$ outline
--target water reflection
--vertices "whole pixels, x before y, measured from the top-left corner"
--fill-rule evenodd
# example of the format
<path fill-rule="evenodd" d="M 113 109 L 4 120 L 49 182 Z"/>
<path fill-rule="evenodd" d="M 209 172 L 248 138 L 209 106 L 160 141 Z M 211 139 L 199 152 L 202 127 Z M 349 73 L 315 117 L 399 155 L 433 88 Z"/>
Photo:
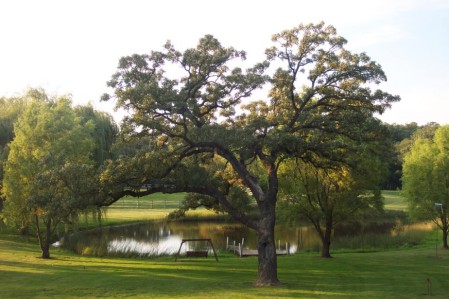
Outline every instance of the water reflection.
<path fill-rule="evenodd" d="M 159 242 L 152 242 L 138 241 L 133 238 L 125 238 L 115 239 L 110 241 L 107 246 L 107 252 L 118 255 L 122 253 L 133 253 L 140 256 L 151 256 L 172 255 L 176 253 L 182 240 L 182 239 L 177 236 L 170 236 L 168 237 L 159 239 Z M 181 250 L 185 251 L 186 249 Z"/>
<path fill-rule="evenodd" d="M 145 257 L 176 254 L 183 239 L 189 239 L 198 238 L 211 239 L 217 251 L 225 250 L 227 241 L 231 244 L 243 243 L 244 248 L 257 249 L 257 238 L 255 232 L 240 224 L 232 223 L 200 222 L 174 222 L 170 223 L 144 222 L 137 224 L 99 228 L 66 236 L 62 243 L 62 247 L 84 255 L 107 256 Z M 341 227 L 335 230 L 332 249 L 343 248 L 369 248 L 374 246 L 385 248 L 407 244 L 418 244 L 429 227 L 398 229 L 394 223 L 390 225 L 376 225 L 368 227 Z M 283 250 L 287 249 L 285 244 L 290 243 L 290 253 L 294 253 L 300 250 L 320 251 L 321 243 L 314 228 L 309 226 L 287 227 L 278 225 L 275 230 L 276 247 Z M 182 253 L 189 250 L 210 250 L 208 242 L 188 242 L 181 249 Z"/>

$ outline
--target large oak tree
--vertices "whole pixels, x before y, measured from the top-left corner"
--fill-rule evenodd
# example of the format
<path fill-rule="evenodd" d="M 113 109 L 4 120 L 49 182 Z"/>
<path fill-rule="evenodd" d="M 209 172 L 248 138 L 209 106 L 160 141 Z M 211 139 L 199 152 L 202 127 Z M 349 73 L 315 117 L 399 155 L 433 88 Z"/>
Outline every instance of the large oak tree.
<path fill-rule="evenodd" d="M 370 137 L 368 121 L 400 98 L 379 90 L 370 90 L 373 86 L 387 79 L 380 65 L 373 61 L 365 53 L 355 54 L 345 49 L 346 40 L 337 35 L 335 28 L 319 23 L 299 26 L 272 36 L 274 46 L 266 50 L 267 60 L 243 71 L 238 65 L 238 59 L 245 59 L 245 52 L 221 45 L 211 34 L 201 38 L 197 46 L 180 52 L 168 41 L 163 50 L 141 55 L 136 54 L 120 59 L 118 69 L 107 85 L 115 89 L 114 95 L 118 106 L 131 112 L 124 120 L 124 132 L 140 136 L 150 136 L 153 141 L 149 143 L 147 153 L 112 163 L 105 173 L 105 182 L 114 181 L 110 194 L 111 202 L 127 194 L 136 195 L 160 191 L 168 192 L 187 191 L 214 197 L 229 214 L 258 233 L 258 285 L 279 284 L 274 236 L 275 210 L 279 186 L 278 179 L 279 165 L 288 158 L 295 157 L 307 158 L 310 154 L 339 160 L 339 149 L 356 150 L 348 140 L 361 142 Z M 250 192 L 257 207 L 257 216 L 250 216 L 232 204 L 236 188 Z M 261 100 L 255 101 L 251 99 L 253 91 L 267 85 L 270 92 Z M 142 182 L 147 182 L 145 192 L 138 192 Z M 127 185 L 134 185 L 134 190 L 119 188 Z"/>

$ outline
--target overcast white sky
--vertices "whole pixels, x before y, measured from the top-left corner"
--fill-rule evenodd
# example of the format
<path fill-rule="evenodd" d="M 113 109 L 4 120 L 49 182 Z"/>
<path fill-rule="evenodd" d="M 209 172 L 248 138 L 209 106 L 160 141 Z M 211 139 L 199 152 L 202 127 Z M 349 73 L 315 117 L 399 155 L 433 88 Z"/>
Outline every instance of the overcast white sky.
<path fill-rule="evenodd" d="M 21 94 L 28 87 L 42 87 L 52 94 L 72 94 L 75 103 L 91 102 L 98 108 L 112 113 L 113 103 L 99 103 L 100 95 L 109 91 L 105 85 L 115 71 L 119 57 L 136 53 L 142 54 L 154 50 L 159 50 L 168 38 L 179 49 L 196 46 L 198 39 L 206 34 L 213 34 L 224 45 L 247 51 L 249 60 L 255 62 L 263 59 L 264 50 L 271 45 L 271 35 L 304 23 L 323 21 L 336 27 L 339 34 L 349 41 L 348 48 L 355 52 L 365 52 L 374 60 L 381 64 L 388 77 L 388 82 L 380 86 L 383 90 L 402 96 L 402 101 L 396 104 L 380 118 L 387 122 L 405 124 L 413 121 L 422 124 L 432 121 L 449 125 L 449 0 L 372 0 L 368 1 L 346 0 L 262 0 L 256 1 L 246 0 L 163 0 L 157 1 L 125 0 L 1 0 L 0 5 L 0 96 L 11 96 Z"/>

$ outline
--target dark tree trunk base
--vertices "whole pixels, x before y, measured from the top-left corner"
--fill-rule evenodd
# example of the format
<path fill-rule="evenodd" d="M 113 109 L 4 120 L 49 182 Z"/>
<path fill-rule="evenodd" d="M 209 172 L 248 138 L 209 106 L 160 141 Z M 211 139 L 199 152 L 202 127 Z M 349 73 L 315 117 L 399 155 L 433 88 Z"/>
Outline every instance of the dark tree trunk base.
<path fill-rule="evenodd" d="M 278 286 L 282 284 L 278 279 L 277 281 L 273 281 L 269 282 L 261 281 L 263 282 L 256 281 L 255 286 L 260 287 L 274 286 Z"/>

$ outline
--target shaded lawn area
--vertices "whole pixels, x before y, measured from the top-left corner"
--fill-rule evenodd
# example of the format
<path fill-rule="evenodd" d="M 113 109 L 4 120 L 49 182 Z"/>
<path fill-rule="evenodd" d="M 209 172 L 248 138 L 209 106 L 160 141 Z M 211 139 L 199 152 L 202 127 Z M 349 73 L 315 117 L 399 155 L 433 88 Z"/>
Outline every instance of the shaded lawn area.
<path fill-rule="evenodd" d="M 78 256 L 65 252 L 56 250 L 52 251 L 54 259 L 44 260 L 38 258 L 39 254 L 38 246 L 23 240 L 16 236 L 0 236 L 0 298 L 90 297 L 177 298 L 251 298 L 257 297 L 270 298 L 419 298 L 428 297 L 426 279 L 430 277 L 432 284 L 432 298 L 449 298 L 449 252 L 440 250 L 438 260 L 433 247 L 372 253 L 343 253 L 335 254 L 333 259 L 322 259 L 311 253 L 302 253 L 292 256 L 278 257 L 279 277 L 283 284 L 279 286 L 259 288 L 253 285 L 257 272 L 257 258 L 239 258 L 226 253 L 220 253 L 218 264 L 213 258 L 192 259 L 175 262 L 171 257 L 152 259 L 101 258 Z"/>

